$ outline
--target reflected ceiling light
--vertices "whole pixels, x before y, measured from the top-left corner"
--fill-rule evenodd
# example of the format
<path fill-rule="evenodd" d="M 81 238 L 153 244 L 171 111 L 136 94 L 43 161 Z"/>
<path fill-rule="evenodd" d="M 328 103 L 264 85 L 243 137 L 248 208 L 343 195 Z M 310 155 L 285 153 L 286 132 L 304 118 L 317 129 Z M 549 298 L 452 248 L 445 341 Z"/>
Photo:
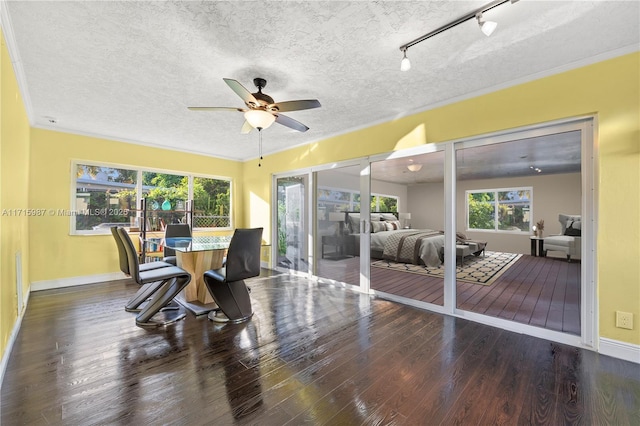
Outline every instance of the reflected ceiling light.
<path fill-rule="evenodd" d="M 507 2 L 515 3 L 519 0 L 494 0 L 475 10 L 452 21 L 401 46 L 400 49 L 404 54 L 401 64 L 401 70 L 405 71 L 410 68 L 410 64 L 406 54 L 408 48 L 456 26 L 471 19 L 476 18 L 483 32 L 488 36 L 495 30 L 497 23 L 490 21 L 481 21 L 482 14 L 490 10 Z"/>
<path fill-rule="evenodd" d="M 422 166 L 421 164 L 411 164 L 407 165 L 408 170 L 413 171 L 411 172 L 416 172 L 420 170 L 421 170 Z"/>
<path fill-rule="evenodd" d="M 246 120 L 252 127 L 260 130 L 265 129 L 271 126 L 275 121 L 276 117 L 272 114 L 263 110 L 256 109 L 254 110 L 250 110 L 245 112 L 244 116 Z"/>
<path fill-rule="evenodd" d="M 406 47 L 403 52 L 404 54 L 403 58 L 401 62 L 401 66 L 400 67 L 401 71 L 407 71 L 411 68 L 411 64 L 409 59 L 408 59 L 406 55 L 407 51 Z"/>
<path fill-rule="evenodd" d="M 476 14 L 476 18 L 478 22 L 478 24 L 481 30 L 486 36 L 490 36 L 495 30 L 497 26 L 497 23 L 493 21 L 484 21 L 482 18 L 482 12 L 480 12 Z"/>

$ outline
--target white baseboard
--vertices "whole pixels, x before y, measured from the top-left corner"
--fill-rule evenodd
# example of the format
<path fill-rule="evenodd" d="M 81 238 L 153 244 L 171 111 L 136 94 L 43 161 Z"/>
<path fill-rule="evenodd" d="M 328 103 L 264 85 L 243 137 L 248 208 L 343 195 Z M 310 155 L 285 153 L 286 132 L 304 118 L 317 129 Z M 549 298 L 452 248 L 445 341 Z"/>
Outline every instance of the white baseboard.
<path fill-rule="evenodd" d="M 640 364 L 640 345 L 633 344 L 614 340 L 605 338 L 599 338 L 599 353 L 613 357 Z"/>
<path fill-rule="evenodd" d="M 0 365 L 0 386 L 2 385 L 7 366 L 12 350 L 14 344 L 18 334 L 21 327 L 22 320 L 26 311 L 28 304 L 29 298 L 29 294 L 28 292 L 23 301 L 23 309 L 19 313 L 8 339 L 7 344 L 4 351 Z"/>
<path fill-rule="evenodd" d="M 112 273 L 100 274 L 87 276 L 71 277 L 59 279 L 40 281 L 32 282 L 31 284 L 30 291 L 37 291 L 53 289 L 90 284 L 115 280 L 119 280 L 127 278 L 122 272 L 116 272 Z"/>

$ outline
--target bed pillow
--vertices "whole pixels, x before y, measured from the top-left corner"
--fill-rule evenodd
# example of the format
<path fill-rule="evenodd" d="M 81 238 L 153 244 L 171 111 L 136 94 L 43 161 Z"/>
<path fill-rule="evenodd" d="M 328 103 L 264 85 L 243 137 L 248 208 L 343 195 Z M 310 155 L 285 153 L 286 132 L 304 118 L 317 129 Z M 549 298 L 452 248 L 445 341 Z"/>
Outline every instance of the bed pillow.
<path fill-rule="evenodd" d="M 568 221 L 564 236 L 565 235 L 568 236 L 581 236 L 581 221 L 577 220 L 573 220 L 575 221 Z"/>
<path fill-rule="evenodd" d="M 382 232 L 380 231 L 385 231 L 387 230 L 386 226 L 386 222 L 382 221 L 373 221 L 372 219 L 371 224 L 371 233 Z"/>
<path fill-rule="evenodd" d="M 370 217 L 371 222 L 381 221 L 382 219 L 380 214 L 376 214 L 372 213 L 371 212 Z"/>
<path fill-rule="evenodd" d="M 386 226 L 386 230 L 390 231 L 395 230 L 401 229 L 400 221 L 394 220 L 396 221 L 386 221 L 384 222 Z"/>
<path fill-rule="evenodd" d="M 396 216 L 394 214 L 390 213 L 381 213 L 380 216 L 381 216 L 381 220 L 388 221 L 396 221 L 398 220 Z"/>

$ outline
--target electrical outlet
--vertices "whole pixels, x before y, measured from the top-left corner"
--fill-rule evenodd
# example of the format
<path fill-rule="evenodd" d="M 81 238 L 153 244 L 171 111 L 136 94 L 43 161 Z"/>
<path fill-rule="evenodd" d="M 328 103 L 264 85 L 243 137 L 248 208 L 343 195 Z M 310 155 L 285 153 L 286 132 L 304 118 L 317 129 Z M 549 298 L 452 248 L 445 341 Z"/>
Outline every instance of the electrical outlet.
<path fill-rule="evenodd" d="M 626 329 L 633 329 L 633 314 L 631 313 L 616 311 L 616 327 Z"/>

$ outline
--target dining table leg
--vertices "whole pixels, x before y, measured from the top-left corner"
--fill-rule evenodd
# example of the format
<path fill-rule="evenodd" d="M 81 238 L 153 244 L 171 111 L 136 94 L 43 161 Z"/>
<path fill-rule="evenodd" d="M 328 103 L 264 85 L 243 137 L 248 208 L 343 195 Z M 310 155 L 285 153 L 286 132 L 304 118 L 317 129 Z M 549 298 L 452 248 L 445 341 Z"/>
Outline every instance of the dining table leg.
<path fill-rule="evenodd" d="M 183 301 L 186 307 L 197 315 L 207 313 L 217 307 L 206 286 L 204 279 L 204 272 L 213 269 L 220 269 L 223 265 L 223 260 L 227 249 L 212 250 L 187 252 L 176 251 L 177 266 L 190 273 L 192 277 L 191 281 L 184 291 L 179 300 Z"/>

